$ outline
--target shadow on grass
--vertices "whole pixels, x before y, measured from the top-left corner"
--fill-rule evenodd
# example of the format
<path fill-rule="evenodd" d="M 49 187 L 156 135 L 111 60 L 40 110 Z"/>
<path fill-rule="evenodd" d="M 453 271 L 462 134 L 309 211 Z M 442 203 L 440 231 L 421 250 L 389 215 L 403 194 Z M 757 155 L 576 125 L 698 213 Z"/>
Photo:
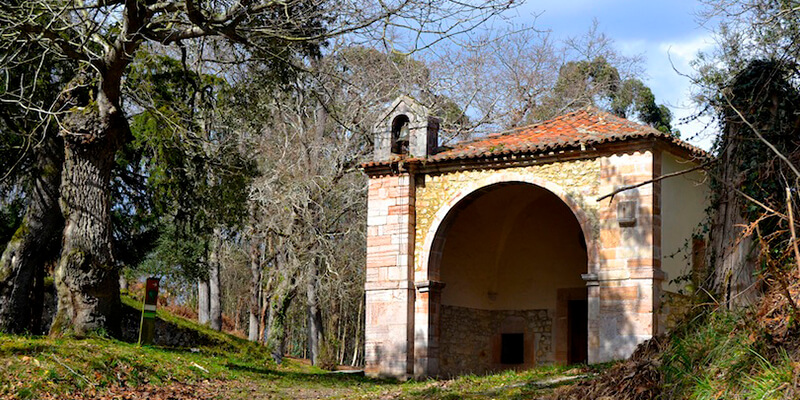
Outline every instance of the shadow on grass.
<path fill-rule="evenodd" d="M 269 379 L 277 379 L 310 383 L 315 383 L 338 386 L 349 387 L 360 384 L 368 384 L 374 386 L 389 386 L 401 384 L 402 382 L 395 379 L 375 378 L 371 378 L 355 374 L 328 372 L 305 372 L 283 371 L 273 369 L 266 367 L 257 367 L 249 365 L 245 365 L 232 362 L 228 362 L 225 366 L 229 369 L 234 371 L 251 373 Z"/>
<path fill-rule="evenodd" d="M 47 352 L 48 353 L 55 353 L 59 346 L 54 345 L 47 345 L 24 343 L 7 343 L 0 346 L 0 355 L 8 356 L 9 355 L 23 355 L 32 356 Z"/>

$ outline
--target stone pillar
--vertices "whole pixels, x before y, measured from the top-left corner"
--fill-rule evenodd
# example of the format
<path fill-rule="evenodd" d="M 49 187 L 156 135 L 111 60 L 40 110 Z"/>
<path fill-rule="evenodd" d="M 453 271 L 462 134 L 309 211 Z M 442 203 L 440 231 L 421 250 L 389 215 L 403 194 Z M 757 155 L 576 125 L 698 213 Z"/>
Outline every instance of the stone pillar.
<path fill-rule="evenodd" d="M 439 372 L 439 348 L 440 326 L 441 292 L 445 283 L 434 281 L 416 282 L 417 292 L 415 307 L 415 332 L 414 336 L 415 344 L 415 357 L 414 374 L 415 378 L 436 377 Z"/>
<path fill-rule="evenodd" d="M 587 356 L 587 362 L 590 364 L 597 363 L 598 361 L 601 348 L 600 329 L 600 317 L 599 284 L 597 274 L 592 273 L 581 276 L 587 283 L 587 309 L 588 313 L 587 328 L 587 343 L 588 347 Z"/>
<path fill-rule="evenodd" d="M 366 321 L 365 342 L 366 373 L 372 376 L 384 376 L 406 379 L 413 373 L 414 347 L 413 341 L 415 288 L 413 284 L 413 252 L 415 229 L 415 193 L 413 176 L 407 173 L 395 175 L 371 177 L 369 182 L 368 205 L 366 269 Z"/>
<path fill-rule="evenodd" d="M 617 194 L 612 200 L 606 199 L 599 204 L 600 230 L 598 271 L 589 280 L 589 307 L 590 313 L 589 362 L 594 363 L 626 358 L 632 353 L 636 346 L 659 332 L 658 311 L 663 273 L 660 268 L 660 187 L 648 184 Z M 660 153 L 645 151 L 631 154 L 617 155 L 601 158 L 600 193 L 609 193 L 620 187 L 650 180 L 660 173 Z"/>

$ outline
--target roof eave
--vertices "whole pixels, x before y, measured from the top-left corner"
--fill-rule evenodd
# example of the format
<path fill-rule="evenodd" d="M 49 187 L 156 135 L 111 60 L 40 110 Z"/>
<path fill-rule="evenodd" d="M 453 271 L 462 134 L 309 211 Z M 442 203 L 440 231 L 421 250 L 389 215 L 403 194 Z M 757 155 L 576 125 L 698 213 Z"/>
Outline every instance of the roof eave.
<path fill-rule="evenodd" d="M 555 146 L 531 149 L 498 151 L 490 153 L 448 158 L 420 158 L 398 159 L 390 161 L 365 163 L 360 166 L 369 176 L 394 175 L 403 172 L 416 172 L 427 173 L 482 168 L 486 169 L 505 168 L 517 165 L 543 164 L 562 161 L 595 158 L 610 154 L 629 153 L 660 148 L 683 158 L 701 161 L 712 157 L 709 153 L 685 142 L 659 135 L 649 135 L 641 137 L 607 141 L 573 144 L 566 146 Z"/>

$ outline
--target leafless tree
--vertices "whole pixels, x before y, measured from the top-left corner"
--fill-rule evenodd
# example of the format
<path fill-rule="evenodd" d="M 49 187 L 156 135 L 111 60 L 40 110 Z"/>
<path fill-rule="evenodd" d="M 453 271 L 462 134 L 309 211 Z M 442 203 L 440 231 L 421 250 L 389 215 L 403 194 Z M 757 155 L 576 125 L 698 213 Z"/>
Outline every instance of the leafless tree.
<path fill-rule="evenodd" d="M 427 88 L 427 72 L 422 64 L 407 56 L 384 53 L 360 46 L 347 46 L 314 63 L 314 79 L 297 80 L 292 93 L 275 93 L 256 82 L 248 86 L 257 105 L 251 112 L 235 115 L 232 124 L 251 129 L 254 151 L 261 173 L 251 188 L 251 222 L 248 228 L 254 289 L 251 293 L 250 322 L 250 339 L 261 338 L 265 329 L 272 349 L 281 349 L 288 328 L 286 319 L 297 315 L 288 309 L 294 304 L 304 309 L 305 320 L 293 321 L 293 326 L 305 326 L 309 330 L 302 335 L 308 342 L 310 357 L 316 364 L 322 358 L 338 361 L 353 354 L 358 358 L 359 342 L 349 339 L 359 337 L 360 306 L 363 295 L 363 246 L 364 240 L 365 180 L 356 167 L 371 150 L 372 128 L 377 117 L 391 100 L 401 93 L 423 93 Z M 292 303 L 293 298 L 304 294 L 305 303 Z"/>
<path fill-rule="evenodd" d="M 61 176 L 60 202 L 65 222 L 60 259 L 55 274 L 59 305 L 52 333 L 70 331 L 80 335 L 99 329 L 116 331 L 119 302 L 118 272 L 112 256 L 109 202 L 109 181 L 116 151 L 130 138 L 126 109 L 122 100 L 127 68 L 137 57 L 143 45 L 174 47 L 177 51 L 188 43 L 206 38 L 220 38 L 220 49 L 214 54 L 225 61 L 257 58 L 270 59 L 275 65 L 291 63 L 296 56 L 313 55 L 325 40 L 342 35 L 379 36 L 389 28 L 417 33 L 407 50 L 430 45 L 425 40 L 438 41 L 468 30 L 513 5 L 511 1 L 467 3 L 447 0 L 386 2 L 301 0 L 284 2 L 247 1 L 125 1 L 19 0 L 4 4 L 0 12 L 0 48 L 4 65 L 34 63 L 38 60 L 21 56 L 17 49 L 22 44 L 33 43 L 45 54 L 73 63 L 76 75 L 60 92 L 61 107 L 33 102 L 25 92 L 4 93 L 2 101 L 15 103 L 24 108 L 41 112 L 54 120 L 64 141 L 64 163 Z"/>
<path fill-rule="evenodd" d="M 450 99 L 470 118 L 468 123 L 460 125 L 460 129 L 475 132 L 498 132 L 546 120 L 584 106 L 591 105 L 611 110 L 609 95 L 618 91 L 624 81 L 642 76 L 641 57 L 626 57 L 615 48 L 611 39 L 601 31 L 596 20 L 585 34 L 562 41 L 553 40 L 549 31 L 538 29 L 536 25 L 515 27 L 483 33 L 467 40 L 465 45 L 444 47 L 431 56 L 429 63 L 435 90 Z M 456 139 L 464 136 L 455 134 Z"/>

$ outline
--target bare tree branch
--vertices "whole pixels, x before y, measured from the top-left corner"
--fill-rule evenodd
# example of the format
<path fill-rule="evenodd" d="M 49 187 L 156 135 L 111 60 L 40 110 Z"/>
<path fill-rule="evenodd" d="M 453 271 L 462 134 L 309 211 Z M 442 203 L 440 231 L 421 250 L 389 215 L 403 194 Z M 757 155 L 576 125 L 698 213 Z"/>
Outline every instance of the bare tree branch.
<path fill-rule="evenodd" d="M 614 196 L 622 192 L 633 189 L 669 178 L 682 175 L 706 168 L 714 161 L 706 161 L 694 167 L 662 175 L 656 178 L 644 181 L 636 184 L 623 186 L 609 193 L 599 197 L 595 200 L 598 202 L 610 197 L 612 202 Z"/>

